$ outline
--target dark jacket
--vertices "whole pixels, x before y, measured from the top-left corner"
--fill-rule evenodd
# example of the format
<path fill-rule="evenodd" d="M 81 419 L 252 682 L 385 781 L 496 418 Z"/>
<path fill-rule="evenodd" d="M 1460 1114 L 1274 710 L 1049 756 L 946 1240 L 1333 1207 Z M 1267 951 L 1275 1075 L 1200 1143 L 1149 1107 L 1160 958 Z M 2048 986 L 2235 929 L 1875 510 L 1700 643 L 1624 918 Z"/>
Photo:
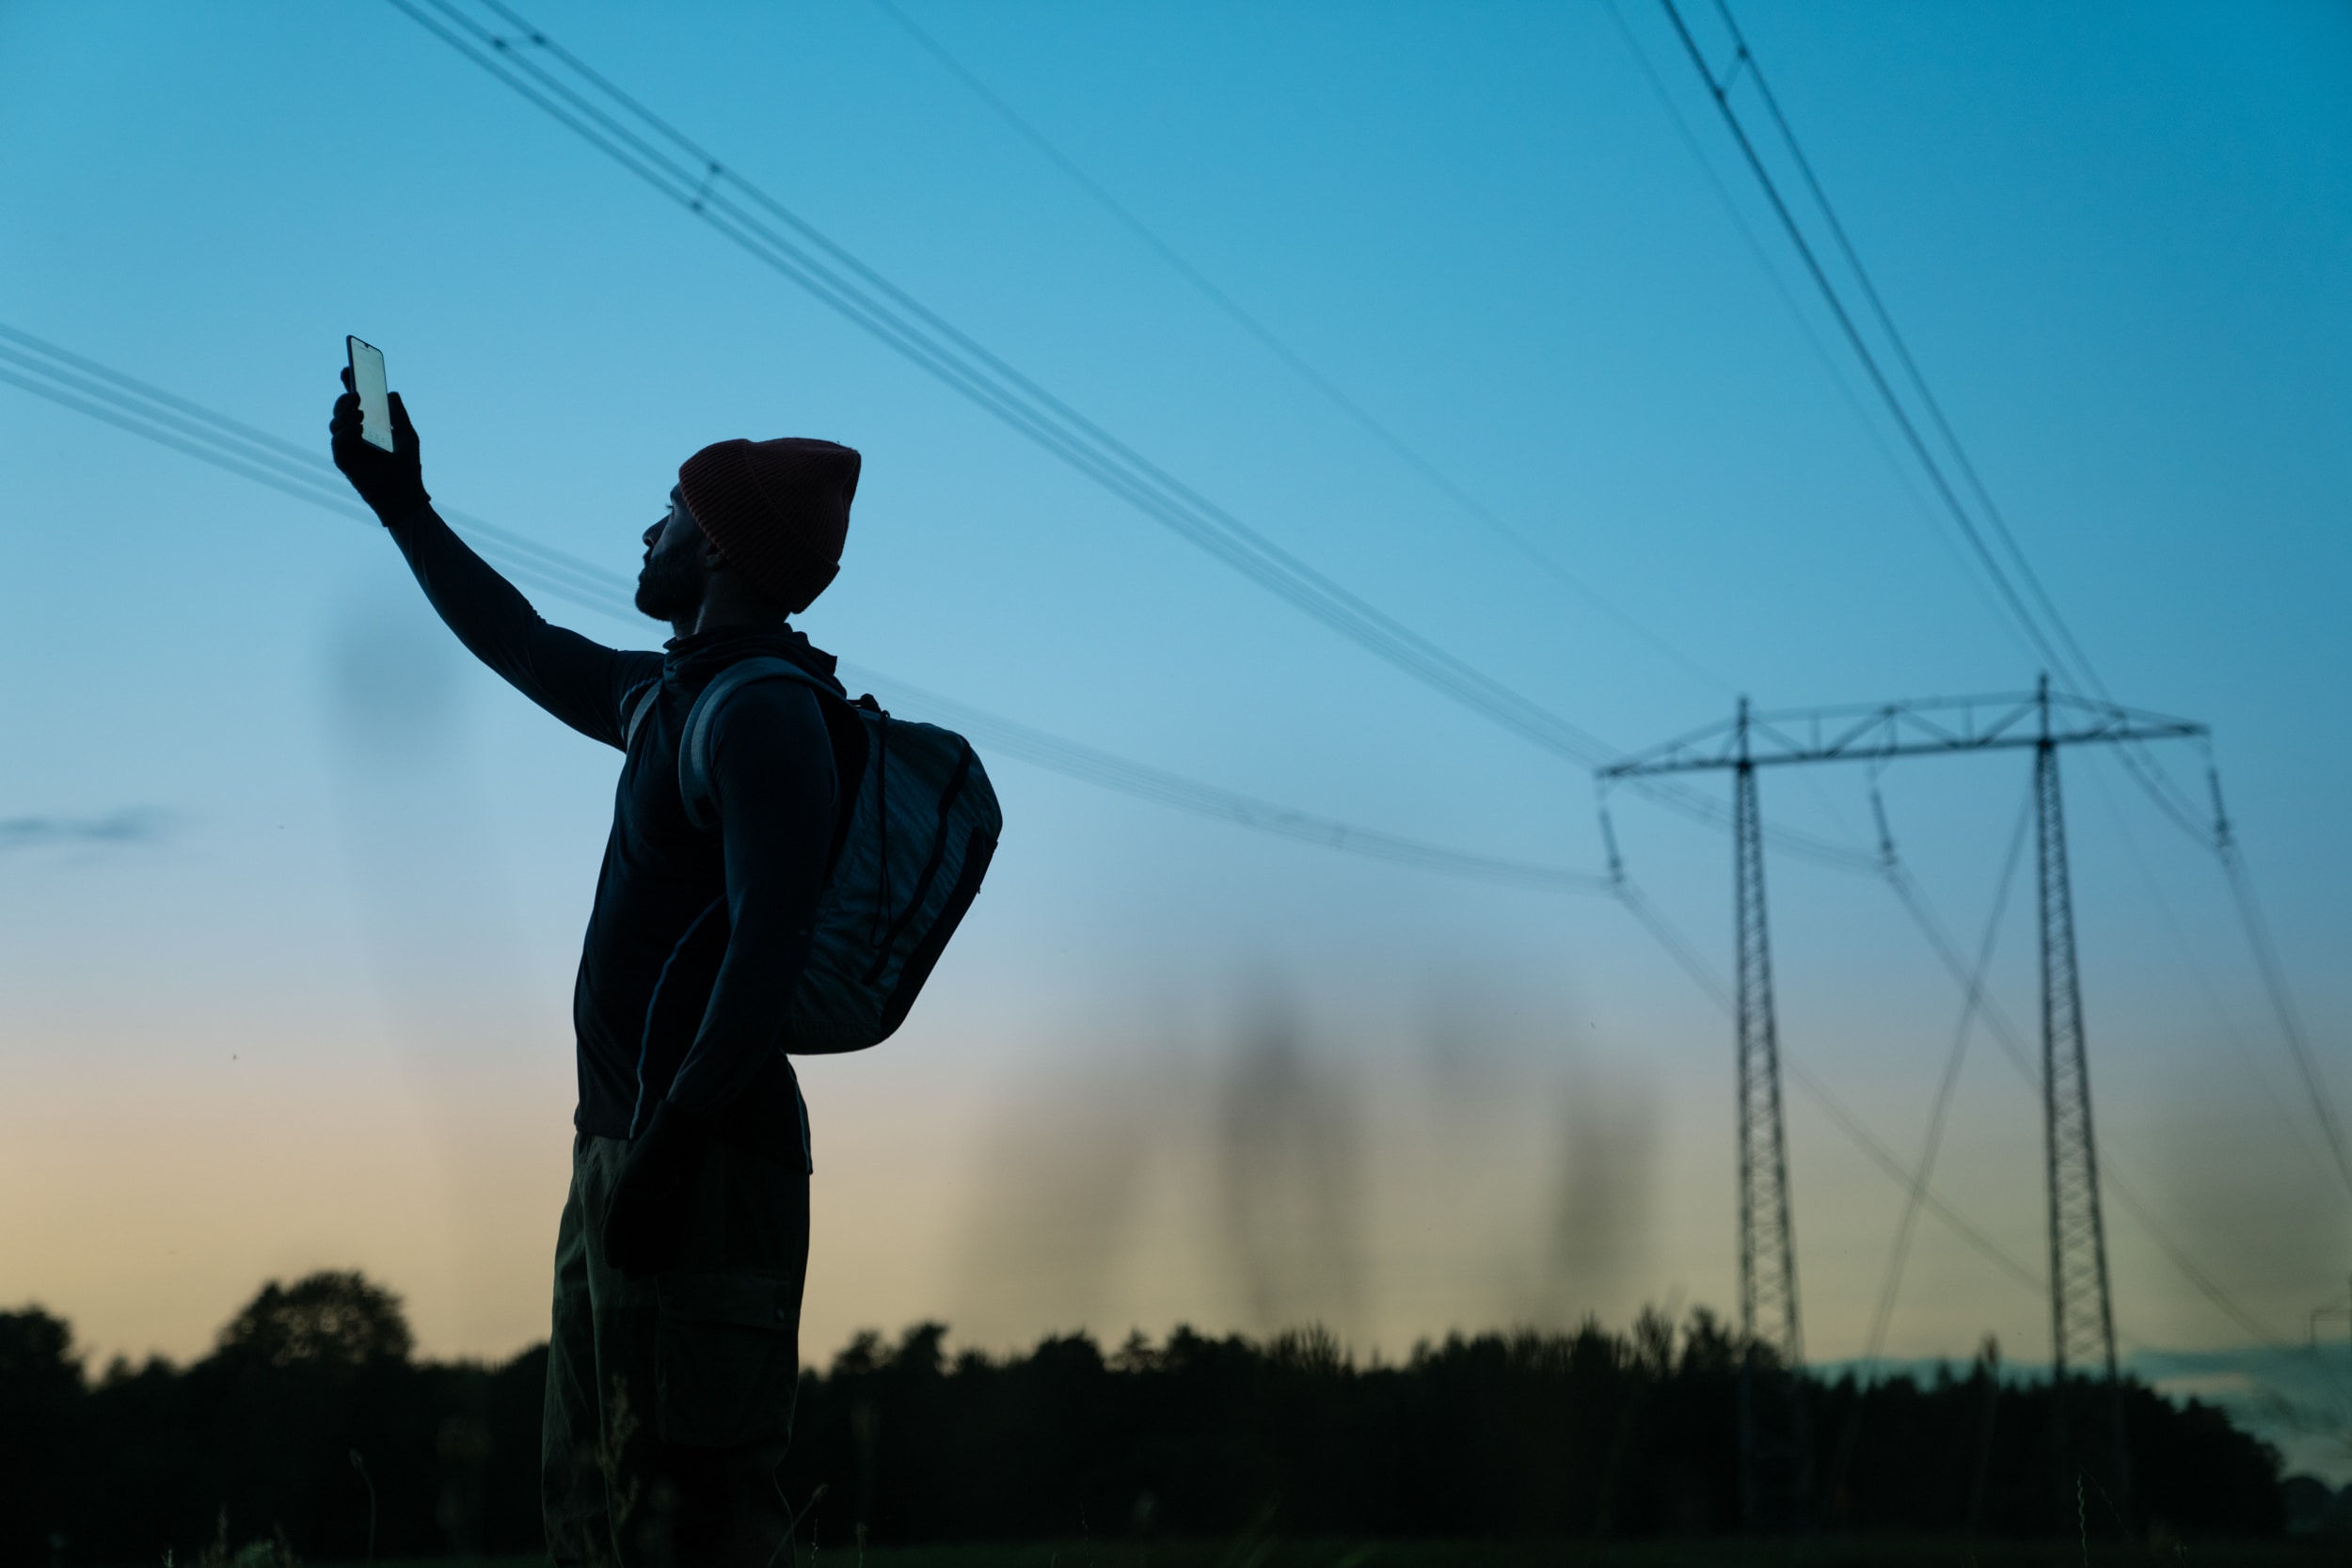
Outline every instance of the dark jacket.
<path fill-rule="evenodd" d="M 693 700 L 716 673 L 743 657 L 778 655 L 819 675 L 839 694 L 833 659 L 790 627 L 724 628 L 671 641 L 664 655 L 608 648 L 547 622 L 428 507 L 390 530 L 435 609 L 472 653 L 532 701 L 578 731 L 627 753 L 575 988 L 580 1131 L 620 1139 L 635 1136 L 665 1097 L 718 1121 L 727 1137 L 809 1168 L 806 1114 L 783 1044 L 787 1004 L 803 964 L 834 833 L 838 794 L 826 703 L 801 684 L 771 679 L 739 689 L 721 709 L 710 752 L 717 826 L 693 828 L 679 798 L 678 739 Z M 634 698 L 658 680 L 660 696 L 632 741 L 624 733 Z"/>

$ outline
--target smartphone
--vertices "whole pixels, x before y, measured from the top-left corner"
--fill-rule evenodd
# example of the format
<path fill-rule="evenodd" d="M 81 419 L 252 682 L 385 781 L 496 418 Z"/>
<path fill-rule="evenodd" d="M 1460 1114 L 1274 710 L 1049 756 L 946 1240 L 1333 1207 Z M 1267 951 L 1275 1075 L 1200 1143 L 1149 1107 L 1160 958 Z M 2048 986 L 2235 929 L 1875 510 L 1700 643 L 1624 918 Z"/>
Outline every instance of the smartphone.
<path fill-rule="evenodd" d="M 354 390 L 358 395 L 363 420 L 362 438 L 387 451 L 394 450 L 384 353 L 355 336 L 347 336 L 347 348 Z"/>

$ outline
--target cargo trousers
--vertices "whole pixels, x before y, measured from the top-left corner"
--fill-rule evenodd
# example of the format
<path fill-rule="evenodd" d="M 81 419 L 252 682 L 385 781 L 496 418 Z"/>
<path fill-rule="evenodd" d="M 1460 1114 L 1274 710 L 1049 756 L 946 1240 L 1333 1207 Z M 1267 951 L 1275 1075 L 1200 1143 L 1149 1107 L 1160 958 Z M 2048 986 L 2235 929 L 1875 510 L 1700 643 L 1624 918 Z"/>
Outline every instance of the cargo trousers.
<path fill-rule="evenodd" d="M 542 1504 L 553 1562 L 615 1568 L 767 1568 L 785 1561 L 791 1519 L 775 1474 L 788 1448 L 798 1373 L 798 1330 L 810 1232 L 807 1173 L 727 1142 L 714 1146 L 696 1181 L 679 1266 L 632 1282 L 604 1259 L 604 1219 L 628 1143 L 581 1132 L 575 1136 L 571 1187 L 559 1228 L 542 1442 Z"/>

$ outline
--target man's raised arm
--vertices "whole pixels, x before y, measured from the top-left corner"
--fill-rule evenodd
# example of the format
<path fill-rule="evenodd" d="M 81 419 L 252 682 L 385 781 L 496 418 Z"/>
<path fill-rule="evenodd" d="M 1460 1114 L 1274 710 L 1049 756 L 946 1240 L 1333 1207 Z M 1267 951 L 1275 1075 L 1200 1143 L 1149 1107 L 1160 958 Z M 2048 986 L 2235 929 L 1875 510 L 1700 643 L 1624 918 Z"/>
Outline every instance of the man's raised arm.
<path fill-rule="evenodd" d="M 625 747 L 622 704 L 628 691 L 660 673 L 660 658 L 652 653 L 618 651 L 546 622 L 518 591 L 469 548 L 433 509 L 421 478 L 421 444 L 399 393 L 389 396 L 394 449 L 389 453 L 361 438 L 362 414 L 345 371 L 346 390 L 336 402 L 330 429 L 333 461 L 389 531 L 437 611 L 469 651 L 544 709 L 592 738 Z"/>

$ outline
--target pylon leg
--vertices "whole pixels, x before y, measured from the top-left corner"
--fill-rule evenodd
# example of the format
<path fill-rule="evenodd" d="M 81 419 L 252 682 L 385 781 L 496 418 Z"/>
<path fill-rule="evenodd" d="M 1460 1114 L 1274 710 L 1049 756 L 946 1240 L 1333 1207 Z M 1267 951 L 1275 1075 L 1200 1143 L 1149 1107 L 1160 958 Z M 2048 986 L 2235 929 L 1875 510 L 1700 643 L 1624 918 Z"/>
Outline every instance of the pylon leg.
<path fill-rule="evenodd" d="M 1746 705 L 1740 709 L 1741 762 L 1735 773 L 1738 1138 L 1740 1325 L 1746 1347 L 1740 1386 L 1740 1484 L 1743 1513 L 1751 1528 L 1792 1528 L 1810 1524 L 1814 1499 L 1812 1444 L 1799 1379 L 1803 1352 L 1785 1131 L 1763 879 L 1762 840 L 1755 771 L 1745 760 Z"/>
<path fill-rule="evenodd" d="M 2057 748 L 2045 738 L 2036 752 L 2036 789 L 2041 905 L 2042 1006 L 2053 1358 L 2061 1488 L 2071 1502 L 2077 1476 L 2097 1486 L 2118 1521 L 2128 1521 L 2130 1469 L 2116 1349 L 2071 898 L 2071 886 Z"/>

